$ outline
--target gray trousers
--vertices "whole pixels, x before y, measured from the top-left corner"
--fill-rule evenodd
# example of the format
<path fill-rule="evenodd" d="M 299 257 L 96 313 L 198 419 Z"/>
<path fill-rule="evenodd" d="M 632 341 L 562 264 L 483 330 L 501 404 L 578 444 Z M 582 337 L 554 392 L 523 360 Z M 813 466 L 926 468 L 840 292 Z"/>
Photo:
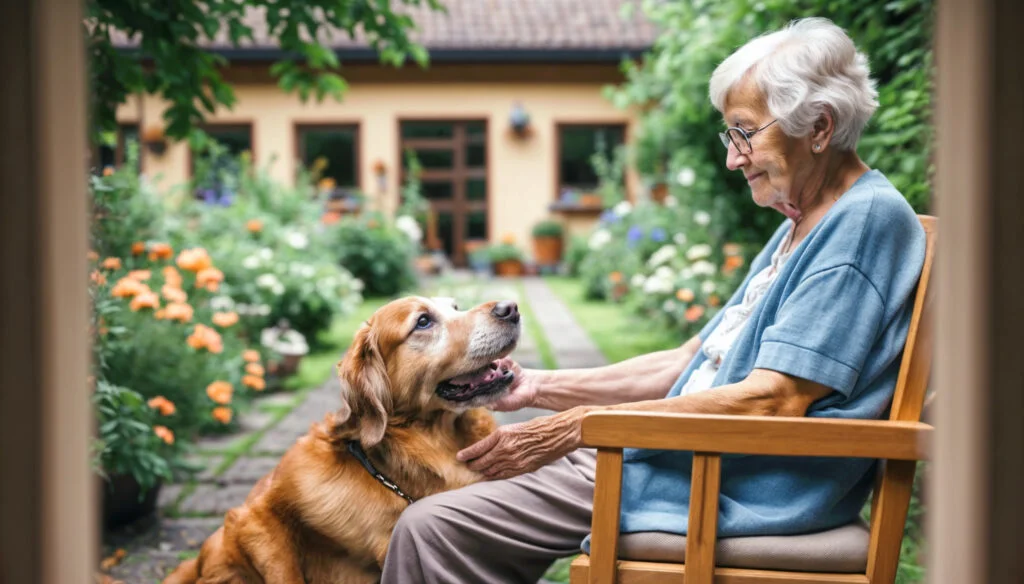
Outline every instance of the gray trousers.
<path fill-rule="evenodd" d="M 536 583 L 554 560 L 578 553 L 580 542 L 590 533 L 596 459 L 595 451 L 587 449 L 577 451 L 532 473 L 505 480 L 481 482 L 457 490 L 441 493 L 419 500 L 403 511 L 391 537 L 382 577 L 382 584 L 405 584 Z"/>

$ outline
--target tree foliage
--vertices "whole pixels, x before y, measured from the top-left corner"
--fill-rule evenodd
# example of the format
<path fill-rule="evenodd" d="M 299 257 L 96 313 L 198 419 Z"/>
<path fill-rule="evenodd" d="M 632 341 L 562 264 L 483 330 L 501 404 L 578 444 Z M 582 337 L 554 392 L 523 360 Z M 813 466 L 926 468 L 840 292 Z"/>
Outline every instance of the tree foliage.
<path fill-rule="evenodd" d="M 758 35 L 779 29 L 794 18 L 823 15 L 845 29 L 860 50 L 868 56 L 873 77 L 878 83 L 880 106 L 865 131 L 857 151 L 869 166 L 882 170 L 919 212 L 928 210 L 930 194 L 932 133 L 931 125 L 933 0 L 684 0 L 668 2 L 646 0 L 642 8 L 663 31 L 642 63 L 625 63 L 626 83 L 609 90 L 609 95 L 618 106 L 641 106 L 640 132 L 634 148 L 634 161 L 642 174 L 653 182 L 668 182 L 681 204 L 711 212 L 728 226 L 729 236 L 744 241 L 763 242 L 779 222 L 778 214 L 752 205 L 742 175 L 725 169 L 725 153 L 717 135 L 723 128 L 721 116 L 712 106 L 708 97 L 708 82 L 715 67 L 730 53 Z M 696 180 L 685 188 L 672 178 L 683 168 L 693 169 Z"/>
<path fill-rule="evenodd" d="M 340 65 L 336 52 L 327 46 L 333 35 L 359 36 L 378 53 L 382 62 L 400 67 L 409 56 L 422 66 L 427 62 L 427 50 L 411 41 L 408 34 L 415 26 L 407 11 L 393 9 L 387 0 L 178 0 L 88 0 L 86 28 L 89 45 L 94 125 L 100 132 L 116 129 L 116 109 L 131 93 L 159 94 L 170 103 L 165 115 L 167 136 L 181 139 L 219 106 L 230 107 L 236 102 L 233 90 L 221 74 L 228 61 L 203 46 L 208 39 L 223 38 L 232 48 L 254 41 L 254 24 L 266 22 L 266 37 L 275 40 L 285 56 L 269 68 L 284 90 L 297 92 L 304 101 L 314 94 L 319 101 L 328 96 L 340 99 L 347 86 L 337 71 Z M 439 0 L 396 0 L 402 8 L 423 5 L 440 10 Z M 127 38 L 134 48 L 130 50 L 117 46 L 116 40 Z"/>

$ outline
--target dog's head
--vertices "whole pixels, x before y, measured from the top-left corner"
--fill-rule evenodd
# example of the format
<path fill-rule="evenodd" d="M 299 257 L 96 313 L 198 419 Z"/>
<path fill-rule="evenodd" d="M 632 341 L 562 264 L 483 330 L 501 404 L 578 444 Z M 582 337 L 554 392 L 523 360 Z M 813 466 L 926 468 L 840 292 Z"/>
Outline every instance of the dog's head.
<path fill-rule="evenodd" d="M 491 403 L 505 393 L 513 380 L 513 372 L 498 365 L 498 361 L 512 352 L 518 342 L 520 331 L 520 317 L 517 304 L 507 301 L 486 303 L 462 312 L 451 299 L 408 297 L 392 302 L 378 309 L 357 333 L 343 360 L 338 367 L 345 406 L 341 414 L 358 420 L 360 440 L 364 447 L 374 446 L 382 439 L 389 417 L 419 419 L 440 410 L 459 412 Z"/>

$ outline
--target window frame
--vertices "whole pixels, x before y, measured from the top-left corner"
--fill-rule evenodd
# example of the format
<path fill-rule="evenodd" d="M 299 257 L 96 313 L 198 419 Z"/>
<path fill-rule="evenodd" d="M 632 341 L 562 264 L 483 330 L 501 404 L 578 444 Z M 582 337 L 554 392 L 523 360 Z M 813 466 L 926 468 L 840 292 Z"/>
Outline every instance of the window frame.
<path fill-rule="evenodd" d="M 329 121 L 305 121 L 293 122 L 294 158 L 296 164 L 295 169 L 297 178 L 299 165 L 305 165 L 305 148 L 303 142 L 303 135 L 309 131 L 346 129 L 353 131 L 354 155 L 354 184 L 350 185 L 336 184 L 336 190 L 347 190 L 362 191 L 362 139 L 361 124 L 357 121 L 331 120 Z"/>
<path fill-rule="evenodd" d="M 628 120 L 618 119 L 604 120 L 566 121 L 555 121 L 555 140 L 553 156 L 554 164 L 554 189 L 553 198 L 556 203 L 561 201 L 561 194 L 563 187 L 568 186 L 572 187 L 577 185 L 565 185 L 562 179 L 561 151 L 563 143 L 563 131 L 567 129 L 592 128 L 622 128 L 622 145 L 628 145 L 630 137 L 629 131 L 630 127 Z M 627 198 L 631 198 L 628 179 L 624 176 L 624 186 L 626 190 Z"/>

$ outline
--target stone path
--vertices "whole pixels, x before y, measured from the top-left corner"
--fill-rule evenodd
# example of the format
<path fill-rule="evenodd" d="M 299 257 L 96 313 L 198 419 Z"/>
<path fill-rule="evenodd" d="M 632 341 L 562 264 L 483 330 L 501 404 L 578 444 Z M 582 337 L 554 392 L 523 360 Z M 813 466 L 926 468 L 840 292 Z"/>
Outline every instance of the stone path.
<path fill-rule="evenodd" d="M 204 539 L 220 526 L 223 514 L 229 509 L 241 504 L 256 481 L 274 468 L 279 458 L 313 423 L 340 406 L 340 390 L 337 380 L 332 378 L 319 387 L 307 392 L 274 394 L 256 399 L 251 411 L 240 418 L 241 433 L 201 440 L 196 460 L 205 467 L 191 482 L 164 486 L 159 497 L 160 514 L 104 535 L 104 548 L 108 553 L 124 547 L 127 557 L 111 571 L 111 576 L 129 584 L 158 582 L 183 559 L 194 556 Z M 528 304 L 539 324 L 559 368 L 590 367 L 605 364 L 605 358 L 574 320 L 566 307 L 539 278 L 528 278 L 520 281 L 482 280 L 461 276 L 449 281 L 432 283 L 427 286 L 432 295 L 454 296 L 465 306 L 491 299 L 512 299 Z M 525 368 L 545 368 L 536 340 L 529 333 L 530 327 L 524 325 L 521 342 L 512 356 Z M 551 412 L 531 408 L 516 412 L 496 413 L 499 423 L 506 424 L 527 420 Z"/>

